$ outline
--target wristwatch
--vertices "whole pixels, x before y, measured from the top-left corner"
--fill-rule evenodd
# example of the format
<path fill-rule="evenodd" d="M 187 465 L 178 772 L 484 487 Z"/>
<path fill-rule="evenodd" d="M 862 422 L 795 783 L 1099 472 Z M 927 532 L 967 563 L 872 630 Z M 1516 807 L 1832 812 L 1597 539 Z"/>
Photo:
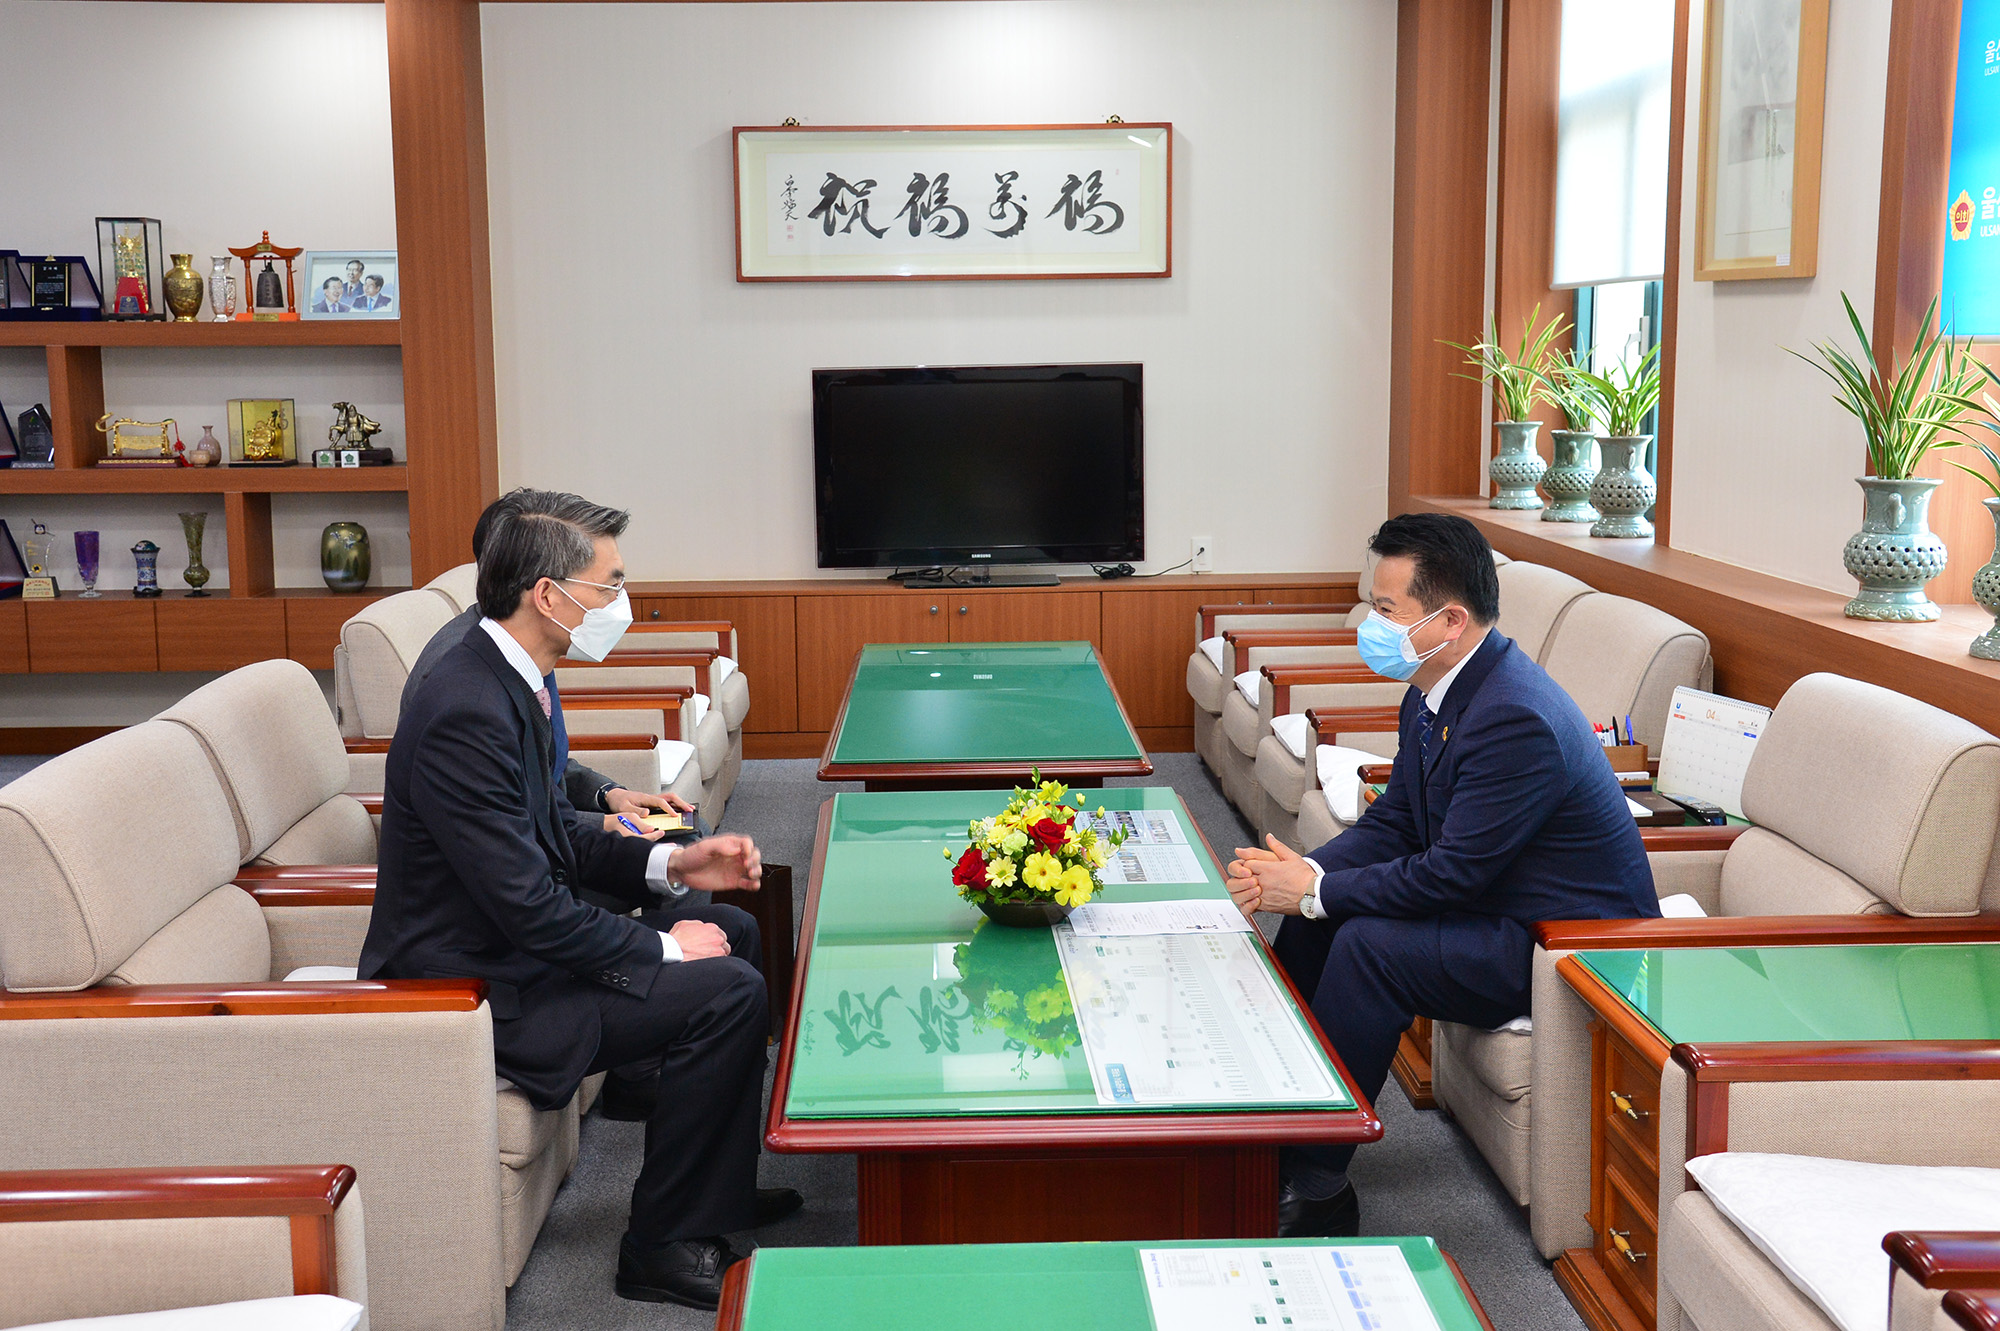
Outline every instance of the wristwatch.
<path fill-rule="evenodd" d="M 606 782 L 596 789 L 594 799 L 599 812 L 610 813 L 607 797 L 610 791 L 618 788 L 617 782 Z"/>
<path fill-rule="evenodd" d="M 1316 888 L 1309 891 L 1301 897 L 1299 903 L 1300 913 L 1303 918 L 1310 920 L 1318 920 L 1324 917 L 1323 907 L 1319 899 Z"/>

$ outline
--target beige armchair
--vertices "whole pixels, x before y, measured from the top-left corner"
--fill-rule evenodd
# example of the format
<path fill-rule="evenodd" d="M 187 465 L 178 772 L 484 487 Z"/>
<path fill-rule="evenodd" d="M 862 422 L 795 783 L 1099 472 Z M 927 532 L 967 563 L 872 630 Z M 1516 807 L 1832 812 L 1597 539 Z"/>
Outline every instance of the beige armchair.
<path fill-rule="evenodd" d="M 361 1200 L 353 1169 L 343 1165 L 308 1166 L 43 1170 L 0 1173 L 0 1326 L 131 1316 L 168 1310 L 210 1311 L 215 1325 L 236 1328 L 353 1328 L 366 1331 L 368 1295 Z"/>
<path fill-rule="evenodd" d="M 1187 685 L 1192 703 L 1195 751 L 1221 782 L 1229 768 L 1227 741 L 1222 729 L 1222 715 L 1241 668 L 1235 664 L 1235 648 L 1226 636 L 1232 632 L 1324 632 L 1349 629 L 1367 614 L 1364 604 L 1320 603 L 1313 604 L 1203 605 L 1196 612 L 1196 646 L 1187 663 Z"/>
<path fill-rule="evenodd" d="M 1712 915 L 1730 918 L 1542 923 L 1534 960 L 1532 1036 L 1471 1034 L 1454 1038 L 1507 1069 L 1523 1090 L 1504 1134 L 1484 1128 L 1503 1113 L 1491 1082 L 1480 1078 L 1490 1095 L 1468 1094 L 1452 1105 L 1474 1139 L 1501 1139 L 1486 1155 L 1515 1196 L 1529 1205 L 1532 1235 L 1545 1258 L 1589 1244 L 1591 1079 L 1588 1010 L 1557 974 L 1556 965 L 1569 951 L 1593 947 L 1740 946 L 1760 942 L 1854 941 L 1853 916 L 1967 917 L 2000 908 L 2000 862 L 1991 855 L 2000 829 L 2000 740 L 1948 713 L 1885 689 L 1830 674 L 1813 674 L 1794 683 L 1776 707 L 1749 765 L 1741 793 L 1748 829 L 1656 829 L 1647 839 L 1701 847 L 1650 854 L 1659 894 L 1687 893 Z M 1681 1140 L 1662 1123 L 1659 1163 L 1663 1188 L 1680 1191 Z M 1437 1076 L 1443 1086 L 1456 1047 L 1439 1041 Z"/>
<path fill-rule="evenodd" d="M 194 729 L 154 719 L 56 757 L 0 790 L 0 1068 L 0 1170 L 349 1161 L 368 1190 L 367 1274 L 375 1331 L 493 1331 L 504 1321 L 504 1290 L 517 1274 L 577 1149 L 577 1105 L 544 1113 L 495 1077 L 490 1014 L 480 981 L 283 982 L 296 967 L 355 967 L 374 890 L 365 881 L 295 876 L 238 886 L 241 846 L 236 816 Z M 104 818 L 96 796 L 111 788 L 157 792 Z"/>

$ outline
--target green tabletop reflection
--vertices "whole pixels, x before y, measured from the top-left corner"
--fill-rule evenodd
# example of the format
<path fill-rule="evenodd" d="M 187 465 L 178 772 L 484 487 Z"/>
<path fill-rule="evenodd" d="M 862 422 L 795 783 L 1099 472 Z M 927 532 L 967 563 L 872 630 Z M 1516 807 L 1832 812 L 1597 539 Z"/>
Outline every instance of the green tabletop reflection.
<path fill-rule="evenodd" d="M 1138 759 L 1144 752 L 1118 706 L 1095 651 L 1087 641 L 1050 643 L 870 645 L 863 648 L 833 753 L 834 763 L 919 763 L 965 761 Z"/>
<path fill-rule="evenodd" d="M 1698 1042 L 1885 1041 L 1908 1040 L 2000 1040 L 2000 944 L 1892 944 L 1880 945 L 1665 949 L 1579 952 L 1581 961 L 1672 1044 Z"/>
<path fill-rule="evenodd" d="M 743 1331 L 931 1331 L 946 1319 L 967 1331 L 1024 1331 L 1058 1327 L 1106 1331 L 1150 1331 L 1152 1321 L 1138 1253 L 1143 1249 L 1236 1249 L 1392 1245 L 1400 1247 L 1441 1331 L 1479 1331 L 1481 1324 L 1434 1241 L 1428 1238 L 1115 1242 L 1048 1244 L 889 1246 L 854 1248 L 762 1248 L 755 1254 L 742 1321 Z"/>
<path fill-rule="evenodd" d="M 1009 795 L 1002 791 L 846 793 L 834 798 L 786 1113 L 794 1118 L 913 1117 L 981 1114 L 1159 1112 L 1148 1108 L 1099 1108 L 1053 938 L 1049 930 L 1008 928 L 990 923 L 952 887 L 944 850 L 962 850 L 969 821 L 998 811 Z M 1199 884 L 1107 885 L 1097 901 L 1226 898 L 1221 875 L 1172 789 L 1126 788 L 1085 792 L 1091 809 L 1170 811 L 1180 823 L 1204 875 Z M 1343 1088 L 1330 1110 L 1352 1108 Z"/>

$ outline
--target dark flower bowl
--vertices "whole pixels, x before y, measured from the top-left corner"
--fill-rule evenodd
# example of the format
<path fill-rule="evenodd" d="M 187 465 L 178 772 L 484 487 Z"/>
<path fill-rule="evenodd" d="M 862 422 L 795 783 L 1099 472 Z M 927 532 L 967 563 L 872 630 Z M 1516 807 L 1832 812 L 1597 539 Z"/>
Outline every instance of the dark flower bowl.
<path fill-rule="evenodd" d="M 990 919 L 1000 925 L 1022 928 L 1047 928 L 1068 917 L 1073 908 L 1050 901 L 1012 901 L 998 902 L 988 899 L 977 903 L 979 909 Z"/>

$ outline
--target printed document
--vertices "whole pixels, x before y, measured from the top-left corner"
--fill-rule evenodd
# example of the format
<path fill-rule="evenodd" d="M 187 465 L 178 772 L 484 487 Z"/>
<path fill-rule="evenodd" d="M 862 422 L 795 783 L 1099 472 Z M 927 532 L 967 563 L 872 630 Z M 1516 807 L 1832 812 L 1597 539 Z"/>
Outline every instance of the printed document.
<path fill-rule="evenodd" d="M 1128 837 L 1099 873 L 1100 880 L 1107 885 L 1202 883 L 1207 880 L 1199 858 L 1188 842 L 1177 815 L 1165 810 L 1142 810 L 1134 811 L 1108 811 L 1101 815 L 1080 811 L 1077 819 L 1106 839 L 1114 831 L 1123 830 Z"/>
<path fill-rule="evenodd" d="M 1251 932 L 1252 924 L 1230 900 L 1201 899 L 1197 900 L 1126 903 L 1096 902 L 1079 907 L 1067 918 L 1071 929 L 1080 937 Z"/>
<path fill-rule="evenodd" d="M 1350 1103 L 1337 1089 L 1296 1009 L 1280 991 L 1249 936 L 1245 932 L 1082 938 L 1066 921 L 1055 926 L 1055 939 L 1099 1105 L 1170 1105 L 1196 1108 L 1241 1105 L 1329 1105 Z"/>
<path fill-rule="evenodd" d="M 1138 1254 L 1156 1331 L 1439 1331 L 1439 1325 L 1400 1247 L 1385 1245 L 1203 1249 L 1141 1249 Z"/>

